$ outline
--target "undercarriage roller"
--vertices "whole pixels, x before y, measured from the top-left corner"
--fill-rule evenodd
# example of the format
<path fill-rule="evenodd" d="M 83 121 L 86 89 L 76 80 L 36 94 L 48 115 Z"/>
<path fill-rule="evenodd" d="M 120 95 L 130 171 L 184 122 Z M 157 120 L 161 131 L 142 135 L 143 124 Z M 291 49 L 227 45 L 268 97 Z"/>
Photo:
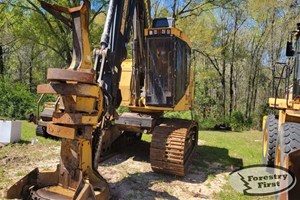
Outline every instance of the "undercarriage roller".
<path fill-rule="evenodd" d="M 176 119 L 163 119 L 163 122 L 158 126 L 154 128 L 152 135 L 152 140 L 150 150 L 150 160 L 153 171 L 165 173 L 180 176 L 184 176 L 187 170 L 198 141 L 198 127 L 196 122 L 188 120 Z"/>

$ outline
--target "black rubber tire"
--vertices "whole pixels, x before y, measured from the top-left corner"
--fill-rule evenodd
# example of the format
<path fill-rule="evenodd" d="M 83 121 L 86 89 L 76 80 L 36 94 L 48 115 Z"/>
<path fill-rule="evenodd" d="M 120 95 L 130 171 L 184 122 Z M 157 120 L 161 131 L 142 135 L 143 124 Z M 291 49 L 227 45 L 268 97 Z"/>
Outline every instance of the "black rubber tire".
<path fill-rule="evenodd" d="M 267 118 L 263 132 L 263 136 L 262 153 L 263 164 L 270 166 L 274 166 L 275 156 L 276 147 L 276 143 L 278 132 L 278 121 L 275 117 L 274 115 L 269 115 Z"/>
<path fill-rule="evenodd" d="M 36 136 L 39 136 L 47 138 L 49 137 L 49 135 L 46 130 L 46 127 L 39 125 L 37 125 L 36 130 Z"/>
<path fill-rule="evenodd" d="M 37 124 L 36 131 L 36 135 L 38 136 L 42 136 L 43 138 L 43 131 L 42 126 L 38 125 Z"/>
<path fill-rule="evenodd" d="M 276 150 L 276 156 L 279 152 L 280 154 L 280 161 L 278 161 L 278 163 L 280 162 L 281 167 L 283 164 L 284 159 L 287 154 L 298 149 L 300 149 L 300 123 L 287 122 L 289 123 L 285 123 L 280 127 L 277 141 Z M 278 146 L 279 144 L 280 146 L 280 152 L 277 151 L 279 151 Z"/>

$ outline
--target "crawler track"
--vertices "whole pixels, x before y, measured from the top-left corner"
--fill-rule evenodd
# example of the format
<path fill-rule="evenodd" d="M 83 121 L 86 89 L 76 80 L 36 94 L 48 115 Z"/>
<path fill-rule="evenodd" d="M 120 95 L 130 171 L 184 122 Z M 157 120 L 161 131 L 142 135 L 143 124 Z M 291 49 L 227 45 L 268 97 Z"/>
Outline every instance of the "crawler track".
<path fill-rule="evenodd" d="M 198 127 L 196 122 L 188 120 L 176 119 L 163 119 L 162 123 L 154 129 L 152 135 L 152 139 L 150 151 L 150 160 L 153 171 L 158 172 L 170 174 L 180 176 L 184 176 L 186 172 L 197 143 L 198 139 Z"/>

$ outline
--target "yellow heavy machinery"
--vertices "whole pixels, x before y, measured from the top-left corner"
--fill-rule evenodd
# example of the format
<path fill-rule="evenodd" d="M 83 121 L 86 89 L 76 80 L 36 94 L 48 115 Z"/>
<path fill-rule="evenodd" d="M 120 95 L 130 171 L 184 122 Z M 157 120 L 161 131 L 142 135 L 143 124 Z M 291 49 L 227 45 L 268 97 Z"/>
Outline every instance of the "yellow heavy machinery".
<path fill-rule="evenodd" d="M 279 63 L 283 65 L 280 77 L 275 77 L 275 68 L 273 72 L 273 77 L 279 79 L 279 85 L 281 80 L 285 80 L 285 86 L 286 90 L 285 94 L 285 98 L 277 98 L 278 87 L 275 88 L 276 93 L 275 97 L 269 99 L 269 103 L 270 107 L 279 110 L 278 118 L 273 115 L 265 116 L 263 130 L 263 163 L 270 166 L 278 166 L 283 167 L 291 171 L 296 176 L 297 182 L 295 187 L 288 192 L 284 192 L 279 195 L 279 199 L 300 199 L 300 181 L 299 183 L 300 177 L 300 53 L 300 24 L 297 24 L 297 30 L 292 32 L 291 41 L 287 42 L 286 56 L 288 57 L 287 63 Z M 295 38 L 295 50 L 293 46 L 293 38 Z M 292 80 L 292 84 L 290 85 L 290 80 Z M 275 87 L 273 82 L 273 91 Z"/>
<path fill-rule="evenodd" d="M 152 133 L 150 156 L 151 167 L 155 171 L 181 176 L 184 176 L 198 140 L 198 125 L 194 120 L 170 119 L 163 118 L 163 111 L 178 111 L 189 110 L 193 109 L 194 87 L 194 75 L 190 57 L 191 51 L 191 43 L 182 31 L 174 27 L 172 18 L 150 19 L 150 5 L 149 0 L 113 0 L 109 2 L 106 20 L 101 40 L 101 48 L 94 50 L 94 65 L 91 57 L 88 32 L 90 1 L 84 0 L 83 5 L 75 8 L 68 8 L 41 2 L 42 7 L 72 29 L 73 35 L 73 59 L 68 69 L 49 68 L 47 78 L 50 84 L 38 85 L 38 92 L 44 94 L 59 94 L 59 99 L 53 106 L 52 120 L 44 123 L 49 134 L 61 138 L 61 158 L 56 171 L 52 172 L 40 172 L 37 168 L 27 175 L 8 190 L 7 198 L 42 199 L 109 199 L 109 186 L 97 171 L 98 164 L 102 157 L 116 148 L 120 138 L 140 138 L 143 133 Z M 126 60 L 127 53 L 126 46 L 131 40 L 133 44 L 132 53 L 132 60 Z M 128 107 L 130 111 L 119 115 L 116 110 L 121 104 Z"/>

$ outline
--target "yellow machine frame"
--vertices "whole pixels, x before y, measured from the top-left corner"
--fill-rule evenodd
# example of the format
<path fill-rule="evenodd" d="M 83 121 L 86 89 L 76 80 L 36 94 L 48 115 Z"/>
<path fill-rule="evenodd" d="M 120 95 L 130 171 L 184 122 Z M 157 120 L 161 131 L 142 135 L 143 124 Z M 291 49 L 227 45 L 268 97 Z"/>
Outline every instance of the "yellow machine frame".
<path fill-rule="evenodd" d="M 287 102 L 287 99 L 281 99 L 269 98 L 269 104 L 271 108 L 274 108 L 279 109 L 279 113 L 278 128 L 280 128 L 283 123 L 290 122 L 295 122 L 300 123 L 300 102 L 294 101 L 290 98 L 289 98 Z M 275 104 L 276 101 L 276 106 Z"/>

